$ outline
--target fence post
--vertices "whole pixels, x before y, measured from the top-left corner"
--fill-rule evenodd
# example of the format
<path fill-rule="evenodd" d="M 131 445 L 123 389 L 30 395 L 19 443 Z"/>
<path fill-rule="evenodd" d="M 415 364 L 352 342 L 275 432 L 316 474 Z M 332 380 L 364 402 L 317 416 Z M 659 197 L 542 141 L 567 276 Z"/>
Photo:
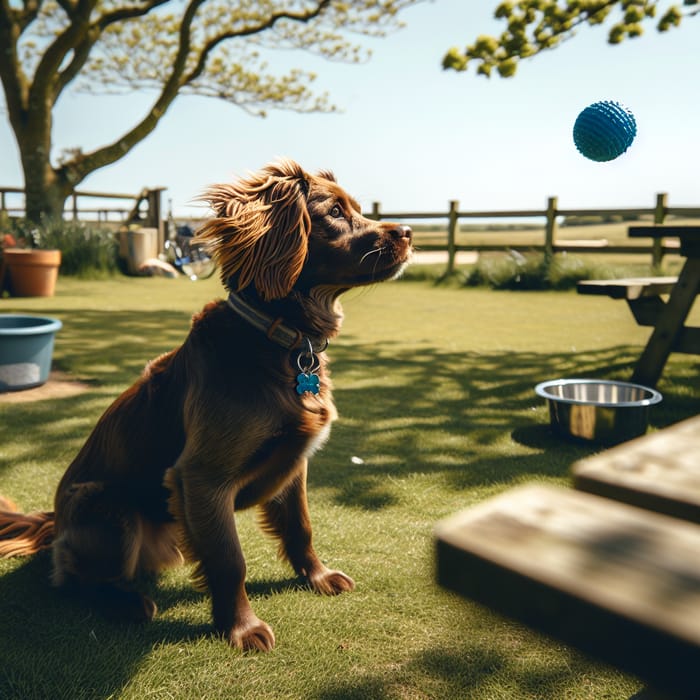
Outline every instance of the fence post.
<path fill-rule="evenodd" d="M 667 193 L 657 193 L 655 210 L 654 215 L 654 224 L 657 225 L 663 224 L 665 218 L 667 205 Z M 654 238 L 652 244 L 652 266 L 653 270 L 658 272 L 661 266 L 663 255 L 663 238 Z"/>
<path fill-rule="evenodd" d="M 548 198 L 546 216 L 545 233 L 544 252 L 545 264 L 549 264 L 553 256 L 556 237 L 556 220 L 558 204 L 558 197 L 553 196 Z"/>
<path fill-rule="evenodd" d="M 447 241 L 447 248 L 448 258 L 445 276 L 451 275 L 454 273 L 456 253 L 456 238 L 459 226 L 458 214 L 459 204 L 458 200 L 451 200 L 449 203 Z"/>
<path fill-rule="evenodd" d="M 6 194 L 4 190 L 3 190 L 1 191 L 0 192 L 0 214 L 5 214 L 6 212 Z"/>
<path fill-rule="evenodd" d="M 372 209 L 370 215 L 367 217 L 373 220 L 380 220 L 380 203 L 376 201 L 372 203 Z"/>
<path fill-rule="evenodd" d="M 78 221 L 78 210 L 77 195 L 74 191 L 72 197 L 72 216 L 74 221 Z"/>

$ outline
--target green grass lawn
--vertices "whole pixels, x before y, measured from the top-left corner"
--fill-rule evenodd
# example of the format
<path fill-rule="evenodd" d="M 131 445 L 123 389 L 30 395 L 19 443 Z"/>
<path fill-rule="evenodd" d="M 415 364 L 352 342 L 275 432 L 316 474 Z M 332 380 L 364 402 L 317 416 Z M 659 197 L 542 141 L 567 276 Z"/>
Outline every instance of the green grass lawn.
<path fill-rule="evenodd" d="M 327 446 L 311 461 L 309 494 L 317 551 L 330 566 L 341 568 L 357 581 L 356 591 L 336 598 L 319 597 L 303 587 L 275 557 L 275 545 L 256 528 L 252 512 L 239 516 L 239 530 L 248 565 L 248 591 L 256 613 L 274 627 L 278 645 L 270 654 L 241 654 L 210 635 L 209 598 L 191 589 L 185 567 L 147 584 L 160 609 L 154 622 L 142 627 L 105 622 L 78 601 L 63 597 L 48 586 L 48 556 L 0 561 L 0 698 L 9 699 L 319 699 L 621 699 L 631 696 L 639 683 L 435 586 L 432 532 L 435 521 L 515 484 L 531 480 L 568 484 L 570 463 L 594 451 L 592 446 L 562 442 L 548 432 L 546 408 L 532 391 L 537 381 L 566 375 L 627 379 L 649 331 L 636 326 L 624 303 L 567 293 L 498 292 L 401 281 L 346 294 L 344 334 L 330 347 L 339 419 Z M 190 316 L 206 301 L 223 293 L 218 282 L 119 278 L 94 282 L 62 278 L 53 299 L 0 299 L 0 312 L 33 312 L 59 317 L 64 323 L 54 349 L 57 369 L 88 382 L 89 390 L 75 397 L 0 406 L 0 490 L 28 509 L 49 509 L 56 483 L 105 407 L 136 377 L 147 360 L 179 343 L 187 333 Z M 697 358 L 673 356 L 659 386 L 666 400 L 652 412 L 652 430 L 695 414 L 700 384 Z"/>

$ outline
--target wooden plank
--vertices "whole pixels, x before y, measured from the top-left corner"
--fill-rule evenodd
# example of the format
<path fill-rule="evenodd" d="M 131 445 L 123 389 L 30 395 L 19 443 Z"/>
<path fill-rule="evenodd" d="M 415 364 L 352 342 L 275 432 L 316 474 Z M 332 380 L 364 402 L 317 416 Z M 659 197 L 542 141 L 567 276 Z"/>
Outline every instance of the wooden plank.
<path fill-rule="evenodd" d="M 660 296 L 652 296 L 650 297 L 643 297 L 635 299 L 627 299 L 628 305 L 638 325 L 643 326 L 655 326 L 665 309 L 665 303 Z"/>
<path fill-rule="evenodd" d="M 691 521 L 700 524 L 700 416 L 691 419 L 575 463 L 572 469 L 575 488 L 592 493 L 622 501 L 651 510 Z"/>
<path fill-rule="evenodd" d="M 632 300 L 644 297 L 652 297 L 671 292 L 677 281 L 676 277 L 643 277 L 638 278 L 626 278 L 611 280 L 582 280 L 577 285 L 577 291 L 582 294 L 590 294 L 605 295 L 612 298 Z"/>
<path fill-rule="evenodd" d="M 688 315 L 700 290 L 700 257 L 687 259 L 679 275 L 678 280 L 667 302 L 663 313 L 659 319 L 635 367 L 632 377 L 632 381 L 651 387 L 655 386 L 661 375 L 666 362 L 677 343 Z M 700 226 L 697 231 L 700 235 Z"/>
<path fill-rule="evenodd" d="M 684 326 L 679 333 L 673 345 L 673 351 L 688 354 L 700 354 L 700 328 Z"/>
<path fill-rule="evenodd" d="M 581 248 L 594 248 L 598 249 L 607 247 L 609 244 L 609 240 L 602 238 L 604 239 L 559 239 L 554 246 L 555 249 L 569 249 L 573 250 Z"/>
<path fill-rule="evenodd" d="M 438 583 L 557 638 L 645 680 L 650 686 L 682 698 L 700 697 L 700 575 L 700 527 L 586 493 L 551 486 L 531 485 L 514 489 L 439 523 L 436 529 L 436 558 Z"/>

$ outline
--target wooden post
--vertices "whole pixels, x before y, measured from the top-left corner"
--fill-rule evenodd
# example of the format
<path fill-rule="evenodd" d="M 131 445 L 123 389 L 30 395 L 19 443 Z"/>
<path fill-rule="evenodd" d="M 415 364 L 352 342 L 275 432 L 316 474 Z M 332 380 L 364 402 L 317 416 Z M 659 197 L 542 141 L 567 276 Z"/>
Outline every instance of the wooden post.
<path fill-rule="evenodd" d="M 546 214 L 544 253 L 545 262 L 547 265 L 551 262 L 554 252 L 554 247 L 556 239 L 556 220 L 558 204 L 558 198 L 555 196 L 548 198 Z"/>
<path fill-rule="evenodd" d="M 380 202 L 372 202 L 372 209 L 370 215 L 367 217 L 373 220 L 380 220 Z"/>
<path fill-rule="evenodd" d="M 147 200 L 148 208 L 145 226 L 156 228 L 158 232 L 157 237 L 158 250 L 161 250 L 164 244 L 165 223 L 162 216 L 161 199 L 161 194 L 163 190 L 168 188 L 155 188 L 147 190 Z"/>
<path fill-rule="evenodd" d="M 662 225 L 665 219 L 667 204 L 667 193 L 658 193 L 656 199 L 656 203 L 654 215 L 654 225 Z M 652 247 L 652 269 L 657 273 L 659 272 L 663 257 L 663 238 L 653 238 Z"/>
<path fill-rule="evenodd" d="M 458 215 L 459 203 L 456 199 L 449 202 L 447 241 L 448 262 L 445 276 L 453 275 L 455 269 L 456 247 L 456 238 L 459 228 L 459 222 Z"/>
<path fill-rule="evenodd" d="M 78 203 L 77 194 L 73 191 L 72 198 L 72 216 L 74 221 L 78 221 Z"/>
<path fill-rule="evenodd" d="M 0 214 L 5 214 L 6 212 L 6 194 L 4 190 L 0 190 Z"/>

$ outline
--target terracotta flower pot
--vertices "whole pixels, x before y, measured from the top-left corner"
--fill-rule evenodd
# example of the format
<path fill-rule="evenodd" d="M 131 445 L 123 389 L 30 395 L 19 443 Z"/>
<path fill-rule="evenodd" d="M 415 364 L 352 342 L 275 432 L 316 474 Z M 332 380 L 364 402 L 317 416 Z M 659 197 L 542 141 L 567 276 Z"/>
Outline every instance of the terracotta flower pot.
<path fill-rule="evenodd" d="M 58 275 L 61 258 L 61 250 L 24 249 L 14 248 L 6 248 L 3 253 L 3 261 L 9 277 L 9 286 L 13 296 L 53 296 Z"/>

